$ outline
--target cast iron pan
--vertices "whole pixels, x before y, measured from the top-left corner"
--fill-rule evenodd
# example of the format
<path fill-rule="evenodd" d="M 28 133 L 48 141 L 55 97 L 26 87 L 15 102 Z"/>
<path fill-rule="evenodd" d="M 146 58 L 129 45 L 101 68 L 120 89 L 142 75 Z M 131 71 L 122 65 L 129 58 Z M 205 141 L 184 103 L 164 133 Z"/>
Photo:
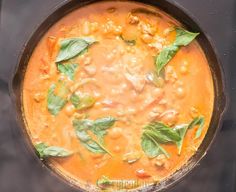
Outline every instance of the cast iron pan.
<path fill-rule="evenodd" d="M 223 73 L 220 63 L 214 48 L 206 34 L 198 25 L 195 19 L 181 7 L 173 2 L 170 2 L 166 0 L 140 0 L 136 1 L 157 7 L 175 18 L 183 24 L 188 30 L 192 31 L 201 32 L 197 39 L 207 57 L 213 78 L 215 95 L 214 103 L 213 116 L 207 133 L 201 145 L 195 154 L 188 162 L 188 163 L 166 180 L 154 185 L 140 188 L 134 191 L 162 191 L 172 186 L 183 178 L 187 173 L 191 171 L 204 156 L 210 146 L 220 127 L 221 127 L 222 117 L 226 107 L 226 93 L 225 93 Z M 65 15 L 78 8 L 98 1 L 94 0 L 72 0 L 70 1 L 66 1 L 60 5 L 39 25 L 23 48 L 19 57 L 19 61 L 12 76 L 12 80 L 9 85 L 11 97 L 15 107 L 17 119 L 22 128 L 22 137 L 24 137 L 27 145 L 33 156 L 41 163 L 41 162 L 37 156 L 26 129 L 22 106 L 22 89 L 24 77 L 28 62 L 31 55 L 38 42 L 51 26 Z M 53 175 L 58 177 L 67 184 L 72 185 L 70 186 L 79 190 L 77 191 L 92 191 L 91 186 L 85 186 L 84 190 L 73 181 L 69 182 L 62 174 L 57 171 L 52 171 L 52 168 L 48 162 L 43 162 Z M 203 92 L 198 94 L 204 94 Z"/>

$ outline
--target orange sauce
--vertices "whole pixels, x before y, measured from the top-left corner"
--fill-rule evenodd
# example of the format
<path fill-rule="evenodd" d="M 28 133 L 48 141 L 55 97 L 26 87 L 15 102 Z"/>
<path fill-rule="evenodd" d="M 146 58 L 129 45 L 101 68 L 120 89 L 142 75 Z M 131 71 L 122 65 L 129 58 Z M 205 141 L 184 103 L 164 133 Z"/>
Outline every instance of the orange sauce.
<path fill-rule="evenodd" d="M 87 182 L 95 186 L 97 180 L 104 175 L 112 179 L 152 180 L 157 179 L 161 181 L 180 169 L 197 150 L 207 131 L 213 110 L 214 94 L 213 82 L 207 60 L 201 48 L 196 40 L 181 48 L 165 68 L 164 86 L 158 87 L 147 81 L 146 74 L 150 71 L 155 70 L 154 58 L 164 46 L 171 44 L 175 38 L 175 32 L 170 30 L 172 26 L 182 26 L 179 22 L 161 11 L 142 4 L 127 2 L 104 2 L 89 5 L 74 11 L 63 18 L 50 28 L 36 47 L 30 59 L 25 76 L 23 91 L 23 107 L 28 130 L 33 143 L 44 142 L 53 146 L 59 146 L 74 152 L 71 156 L 64 158 L 49 158 L 51 165 L 65 175 L 77 181 Z M 194 139 L 197 128 L 189 130 L 185 136 L 182 151 L 179 156 L 176 145 L 171 144 L 161 145 L 170 155 L 170 159 L 165 159 L 164 166 L 155 166 L 155 159 L 148 158 L 143 151 L 140 144 L 143 127 L 154 119 L 172 125 L 188 123 L 198 114 L 205 117 L 204 129 L 199 139 Z M 96 154 L 89 151 L 82 145 L 76 136 L 72 123 L 74 118 L 83 116 L 88 114 L 88 118 L 93 120 L 102 117 L 111 116 L 119 119 L 108 131 L 104 143 L 113 156 L 106 154 Z M 79 86 L 76 90 L 93 96 L 96 101 L 93 107 L 80 111 L 75 110 L 69 101 L 57 115 L 52 115 L 47 108 L 47 93 L 51 84 L 55 83 L 60 79 L 66 82 L 71 91 L 81 82 L 88 81 L 83 86 Z M 74 58 L 74 62 L 79 64 L 74 80 L 70 80 L 64 75 L 58 72 L 55 60 L 60 48 L 59 41 L 66 38 L 92 36 L 99 42 L 91 46 L 86 53 Z M 140 159 L 131 164 L 123 161 L 124 155 L 134 151 L 140 153 Z M 135 14 L 135 18 L 131 18 L 130 11 L 137 8 L 143 8 L 158 12 L 159 16 L 141 13 Z M 136 44 L 132 46 L 127 44 L 120 38 L 120 34 L 126 34 L 126 30 L 129 36 L 138 36 Z M 136 172 L 142 168 L 151 177 L 143 178 Z M 153 34 L 144 35 L 147 26 L 152 26 Z M 135 78 L 130 80 L 130 75 Z"/>

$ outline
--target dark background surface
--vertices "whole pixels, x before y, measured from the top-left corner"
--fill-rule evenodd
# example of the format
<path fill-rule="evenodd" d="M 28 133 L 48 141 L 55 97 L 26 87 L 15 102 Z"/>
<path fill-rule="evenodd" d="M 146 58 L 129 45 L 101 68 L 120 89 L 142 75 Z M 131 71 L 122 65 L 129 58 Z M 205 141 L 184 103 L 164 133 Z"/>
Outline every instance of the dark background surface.
<path fill-rule="evenodd" d="M 17 63 L 17 58 L 23 45 L 36 27 L 59 3 L 64 2 L 61 0 L 0 0 L 0 192 L 73 192 L 75 191 L 55 177 L 51 177 L 50 173 L 46 170 L 42 168 L 40 163 L 33 157 L 26 147 L 22 137 L 19 136 L 19 128 L 16 123 L 8 91 L 8 84 L 10 76 L 14 67 Z M 227 90 L 230 101 L 229 107 L 221 130 L 208 153 L 196 168 L 192 172 L 186 176 L 184 180 L 168 191 L 179 192 L 236 192 L 236 0 L 176 0 L 176 2 L 188 10 L 199 22 L 201 27 L 208 33 L 216 47 L 224 69 L 226 78 Z"/>

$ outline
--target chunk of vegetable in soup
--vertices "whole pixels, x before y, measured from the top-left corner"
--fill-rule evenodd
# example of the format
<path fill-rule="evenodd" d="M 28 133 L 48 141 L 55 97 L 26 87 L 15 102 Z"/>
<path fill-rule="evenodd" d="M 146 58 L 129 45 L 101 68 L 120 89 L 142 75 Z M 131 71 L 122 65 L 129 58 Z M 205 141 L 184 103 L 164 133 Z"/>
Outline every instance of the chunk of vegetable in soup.
<path fill-rule="evenodd" d="M 55 170 L 81 184 L 88 183 L 98 188 L 116 188 L 122 184 L 122 188 L 138 187 L 144 183 L 151 183 L 164 180 L 185 164 L 196 151 L 201 143 L 207 131 L 213 110 L 214 92 L 212 77 L 205 55 L 196 40 L 198 33 L 186 30 L 179 22 L 157 9 L 141 4 L 130 2 L 103 2 L 89 5 L 74 11 L 63 18 L 50 28 L 36 47 L 30 59 L 24 80 L 23 95 L 24 112 L 29 134 L 41 159 L 46 159 Z"/>

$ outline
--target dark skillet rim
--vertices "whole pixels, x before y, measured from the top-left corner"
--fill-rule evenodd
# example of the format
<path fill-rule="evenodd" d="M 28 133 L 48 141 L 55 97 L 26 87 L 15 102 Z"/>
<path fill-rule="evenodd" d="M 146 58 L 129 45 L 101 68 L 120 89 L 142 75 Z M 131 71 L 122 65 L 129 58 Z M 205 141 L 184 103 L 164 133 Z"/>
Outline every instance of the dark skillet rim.
<path fill-rule="evenodd" d="M 219 81 L 210 65 L 213 78 L 215 92 L 220 91 L 222 92 L 214 94 L 219 97 L 214 99 L 214 107 L 212 119 L 210 123 L 209 130 L 213 131 L 211 134 L 207 132 L 198 150 L 188 161 L 183 167 L 181 167 L 182 172 L 178 171 L 162 182 L 161 182 L 156 185 L 147 187 L 135 191 L 162 191 L 168 188 L 169 189 L 182 180 L 199 162 L 206 154 L 213 142 L 222 125 L 222 120 L 228 106 L 228 96 L 226 92 L 226 82 L 224 72 L 215 47 L 210 38 L 200 25 L 197 19 L 184 8 L 175 2 L 171 2 L 168 0 L 160 0 L 156 2 L 153 0 L 148 0 L 144 1 L 140 0 L 135 1 L 131 0 L 132 1 L 154 6 L 165 12 L 176 19 L 189 28 L 193 23 L 198 28 L 206 42 L 212 55 L 211 56 L 215 61 L 215 67 L 218 68 L 218 75 L 220 75 Z M 34 158 L 44 167 L 46 166 L 50 173 L 58 178 L 66 184 L 77 190 L 83 191 L 85 190 L 77 185 L 75 181 L 68 181 L 68 177 L 63 175 L 58 171 L 54 170 L 49 164 L 51 163 L 43 162 L 39 159 L 30 139 L 30 137 L 26 129 L 26 124 L 21 104 L 22 102 L 22 91 L 21 93 L 26 67 L 31 55 L 38 42 L 53 24 L 72 11 L 89 4 L 99 2 L 95 0 L 84 0 L 80 1 L 72 0 L 66 0 L 60 4 L 50 11 L 50 12 L 43 20 L 40 24 L 36 26 L 29 38 L 24 45 L 21 52 L 19 54 L 18 61 L 9 83 L 9 91 L 15 109 L 14 111 L 16 115 L 18 123 L 19 123 L 22 131 L 20 131 L 26 143 L 27 147 L 31 154 L 34 153 Z M 170 7 L 173 9 L 178 10 L 180 14 L 188 19 L 191 24 L 187 24 L 179 18 L 175 13 L 171 13 Z M 66 7 L 69 8 L 65 13 L 58 15 L 54 17 L 55 14 L 58 14 L 59 10 L 65 10 Z M 217 112 L 218 118 L 217 122 L 213 122 L 214 113 Z M 220 103 L 216 103 L 217 99 L 222 101 Z M 211 128 L 214 123 L 215 129 Z M 75 2 L 80 5 L 75 6 Z M 20 95 L 20 99 L 16 97 Z M 206 52 L 204 51 L 207 57 L 208 56 Z M 27 53 L 29 49 L 30 53 Z M 215 90 L 219 88 L 221 90 Z M 163 2 L 164 6 L 161 5 Z M 32 42 L 33 46 L 30 45 Z M 219 106 L 215 105 L 219 104 Z"/>

